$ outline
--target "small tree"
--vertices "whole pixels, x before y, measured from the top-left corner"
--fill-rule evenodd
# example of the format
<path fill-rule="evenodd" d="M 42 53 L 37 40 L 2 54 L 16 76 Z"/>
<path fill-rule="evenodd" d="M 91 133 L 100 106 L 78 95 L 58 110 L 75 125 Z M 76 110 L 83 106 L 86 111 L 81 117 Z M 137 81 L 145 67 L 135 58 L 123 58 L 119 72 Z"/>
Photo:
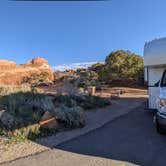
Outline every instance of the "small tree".
<path fill-rule="evenodd" d="M 105 63 L 106 63 L 105 67 L 107 72 L 106 73 L 108 77 L 111 77 L 111 79 L 136 79 L 143 76 L 143 58 L 140 56 L 132 53 L 128 51 L 118 50 L 120 51 L 112 52 L 106 57 Z"/>
<path fill-rule="evenodd" d="M 43 72 L 39 74 L 33 73 L 29 76 L 25 77 L 24 78 L 22 82 L 23 83 L 28 83 L 33 86 L 40 84 L 38 83 L 48 82 L 49 80 L 49 74 L 47 72 Z"/>

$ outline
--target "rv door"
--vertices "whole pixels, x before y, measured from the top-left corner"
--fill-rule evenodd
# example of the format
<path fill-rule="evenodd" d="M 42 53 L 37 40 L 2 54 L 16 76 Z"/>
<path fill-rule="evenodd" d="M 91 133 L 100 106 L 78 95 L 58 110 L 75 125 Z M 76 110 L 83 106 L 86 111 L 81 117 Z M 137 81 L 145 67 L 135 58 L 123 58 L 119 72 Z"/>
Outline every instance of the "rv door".
<path fill-rule="evenodd" d="M 149 86 L 149 108 L 152 109 L 157 109 L 157 103 L 156 102 L 159 97 L 160 93 L 160 89 L 159 86 Z"/>
<path fill-rule="evenodd" d="M 162 77 L 160 85 L 160 98 L 165 99 L 166 99 L 166 70 L 165 70 Z"/>
<path fill-rule="evenodd" d="M 150 68 L 148 72 L 148 83 L 149 89 L 148 87 L 149 93 L 149 108 L 152 109 L 157 109 L 157 104 L 156 102 L 160 95 L 160 81 L 162 77 L 164 69 L 162 68 L 158 68 L 152 67 L 154 68 Z"/>

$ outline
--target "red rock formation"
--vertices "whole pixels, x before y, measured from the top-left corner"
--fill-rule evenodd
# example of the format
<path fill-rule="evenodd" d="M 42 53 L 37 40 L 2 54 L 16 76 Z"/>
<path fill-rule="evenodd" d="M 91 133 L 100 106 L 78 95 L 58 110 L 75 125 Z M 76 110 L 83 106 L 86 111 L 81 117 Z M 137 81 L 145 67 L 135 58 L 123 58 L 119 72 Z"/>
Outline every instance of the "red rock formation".
<path fill-rule="evenodd" d="M 45 65 L 49 66 L 48 61 L 43 58 L 35 58 L 30 61 L 26 63 L 26 65 L 33 66 L 41 66 Z"/>
<path fill-rule="evenodd" d="M 14 68 L 16 67 L 16 63 L 11 61 L 4 60 L 0 60 L 0 71 L 9 69 Z"/>
<path fill-rule="evenodd" d="M 18 65 L 14 62 L 12 62 L 4 60 L 0 60 L 0 85 L 20 85 L 25 77 L 27 77 L 34 73 L 37 74 L 39 74 L 43 72 L 47 72 L 49 74 L 49 78 L 51 82 L 54 78 L 53 72 L 51 68 L 46 60 L 42 58 L 35 58 L 33 59 L 27 63 L 23 65 Z"/>

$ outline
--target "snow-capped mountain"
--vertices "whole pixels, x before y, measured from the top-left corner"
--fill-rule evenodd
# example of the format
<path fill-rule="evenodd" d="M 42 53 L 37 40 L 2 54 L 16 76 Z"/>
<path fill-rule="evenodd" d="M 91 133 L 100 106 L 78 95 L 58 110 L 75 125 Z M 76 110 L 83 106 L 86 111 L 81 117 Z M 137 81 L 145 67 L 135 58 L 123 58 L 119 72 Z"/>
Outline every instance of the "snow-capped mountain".
<path fill-rule="evenodd" d="M 82 63 L 77 63 L 67 64 L 69 65 L 66 64 L 55 66 L 53 68 L 54 71 L 60 71 L 71 70 L 75 70 L 80 68 L 84 68 L 85 69 L 91 66 L 96 63 L 99 63 L 97 62 L 80 62 Z"/>

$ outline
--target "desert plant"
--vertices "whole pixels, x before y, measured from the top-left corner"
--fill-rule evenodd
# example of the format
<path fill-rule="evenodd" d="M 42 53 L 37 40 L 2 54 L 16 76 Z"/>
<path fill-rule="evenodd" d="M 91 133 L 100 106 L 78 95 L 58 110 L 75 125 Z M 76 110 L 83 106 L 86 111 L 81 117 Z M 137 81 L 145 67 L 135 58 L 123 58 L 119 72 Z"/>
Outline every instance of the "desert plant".
<path fill-rule="evenodd" d="M 58 107 L 62 105 L 62 104 L 68 107 L 72 107 L 77 106 L 81 107 L 85 110 L 101 107 L 104 107 L 110 104 L 110 101 L 107 99 L 101 98 L 96 96 L 86 95 L 59 95 L 55 97 L 53 101 L 56 108 L 57 107 Z"/>
<path fill-rule="evenodd" d="M 33 124 L 31 125 L 17 129 L 16 129 L 12 131 L 8 131 L 4 129 L 0 129 L 0 135 L 5 136 L 8 138 L 5 142 L 8 143 L 16 143 L 27 140 L 27 139 L 34 140 L 37 138 L 43 137 L 44 136 L 48 136 L 54 134 L 56 134 L 58 130 L 57 129 L 53 129 L 52 127 L 52 129 L 41 127 L 40 124 Z"/>
<path fill-rule="evenodd" d="M 71 96 L 65 95 L 57 95 L 53 100 L 55 107 L 60 107 L 58 106 L 64 105 L 68 107 L 72 107 L 77 105 L 76 101 L 71 98 Z"/>
<path fill-rule="evenodd" d="M 0 96 L 6 96 L 14 93 L 21 92 L 30 92 L 32 90 L 30 85 L 28 84 L 22 84 L 22 85 L 18 87 L 10 86 L 0 86 Z"/>
<path fill-rule="evenodd" d="M 107 99 L 102 98 L 100 97 L 88 95 L 84 95 L 80 96 L 74 96 L 70 97 L 75 101 L 76 101 L 77 105 L 81 107 L 86 110 L 91 109 L 97 108 L 104 107 L 108 105 L 110 105 L 110 101 Z"/>
<path fill-rule="evenodd" d="M 54 111 L 55 116 L 63 123 L 64 123 L 65 126 L 73 128 L 83 127 L 85 125 L 85 121 L 84 114 L 81 107 L 76 106 L 74 107 L 70 107 L 63 106 L 56 108 Z"/>
<path fill-rule="evenodd" d="M 35 86 L 41 83 L 45 82 L 49 82 L 50 81 L 49 74 L 46 72 L 41 72 L 40 74 L 34 73 L 33 73 L 29 76 L 23 78 L 22 83 L 27 83 L 33 86 Z"/>
<path fill-rule="evenodd" d="M 98 75 L 95 71 L 89 70 L 85 71 L 77 71 L 77 75 L 80 77 L 77 79 L 78 85 L 78 87 L 87 88 L 89 86 L 96 86 L 98 83 Z"/>
<path fill-rule="evenodd" d="M 136 79 L 139 77 L 143 77 L 143 60 L 141 56 L 135 54 L 128 51 L 121 50 L 117 50 L 119 51 L 112 52 L 106 57 L 105 62 L 105 70 L 108 72 L 104 73 L 107 75 L 107 80 L 127 79 Z"/>
<path fill-rule="evenodd" d="M 40 119 L 40 118 L 45 111 L 52 111 L 54 108 L 54 106 L 51 99 L 47 96 L 43 94 L 34 93 L 30 92 L 22 93 L 24 92 L 20 92 L 12 94 L 0 98 L 0 106 L 3 107 L 3 106 L 7 107 L 8 112 L 14 117 L 16 117 L 15 124 L 16 125 L 12 128 L 18 128 L 26 126 L 32 124 L 37 123 Z"/>
<path fill-rule="evenodd" d="M 11 137 L 12 141 L 17 142 L 28 139 L 28 138 L 32 139 L 36 137 L 40 134 L 40 125 L 38 124 L 35 124 L 31 125 L 17 129 L 16 129 L 13 131 L 12 132 Z"/>
<path fill-rule="evenodd" d="M 34 139 L 38 137 L 43 136 L 49 135 L 54 133 L 57 132 L 56 129 L 49 129 L 47 128 L 45 129 L 40 126 L 39 122 L 41 118 L 45 111 L 50 111 L 54 110 L 54 106 L 51 99 L 47 96 L 44 94 L 42 94 L 30 92 L 22 93 L 24 92 L 20 92 L 16 93 L 13 93 L 9 95 L 1 97 L 0 100 L 0 107 L 5 107 L 10 115 L 12 115 L 14 119 L 14 123 L 11 129 L 9 130 L 4 127 L 5 126 L 0 126 L 0 135 L 4 135 L 4 136 L 8 137 L 11 142 L 17 142 L 22 141 L 26 139 Z"/>
<path fill-rule="evenodd" d="M 79 87 L 78 89 L 78 84 L 77 80 L 73 79 L 75 80 L 65 80 L 62 87 L 58 88 L 57 90 L 57 94 L 61 95 L 65 94 L 66 95 L 70 95 L 79 94 L 83 92 L 79 90 L 81 89 Z"/>

